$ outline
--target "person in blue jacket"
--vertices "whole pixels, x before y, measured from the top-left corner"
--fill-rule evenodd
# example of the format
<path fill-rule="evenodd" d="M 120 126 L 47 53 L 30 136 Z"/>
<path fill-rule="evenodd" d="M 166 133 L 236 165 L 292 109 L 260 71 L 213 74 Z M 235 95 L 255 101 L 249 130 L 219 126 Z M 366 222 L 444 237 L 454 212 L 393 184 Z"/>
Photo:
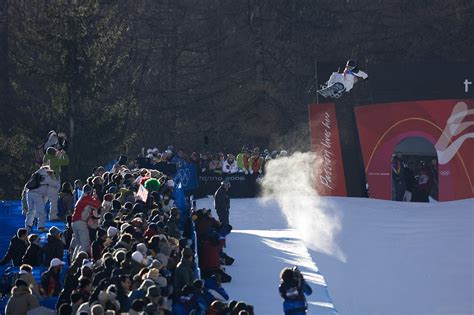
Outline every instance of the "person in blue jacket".
<path fill-rule="evenodd" d="M 281 281 L 279 288 L 280 295 L 284 299 L 283 306 L 284 311 L 285 315 L 302 315 L 306 314 L 307 308 L 307 303 L 305 295 L 311 295 L 312 291 L 311 287 L 307 284 L 303 277 L 303 276 L 297 267 L 291 268 L 285 268 L 282 270 L 280 275 Z"/>

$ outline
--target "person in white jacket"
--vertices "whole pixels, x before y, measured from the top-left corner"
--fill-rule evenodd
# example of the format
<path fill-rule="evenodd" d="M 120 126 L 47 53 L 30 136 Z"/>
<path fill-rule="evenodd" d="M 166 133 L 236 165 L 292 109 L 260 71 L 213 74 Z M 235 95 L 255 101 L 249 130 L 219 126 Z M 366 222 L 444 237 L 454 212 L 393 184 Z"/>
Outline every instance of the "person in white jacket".
<path fill-rule="evenodd" d="M 224 162 L 222 168 L 222 173 L 229 174 L 237 173 L 239 170 L 239 169 L 237 165 L 237 161 L 235 160 L 235 156 L 232 154 L 227 154 L 227 158 Z"/>
<path fill-rule="evenodd" d="M 328 81 L 327 84 L 328 87 L 337 82 L 344 84 L 344 91 L 349 92 L 353 87 L 356 82 L 360 79 L 367 80 L 368 78 L 368 74 L 361 70 L 359 70 L 354 60 L 348 60 L 345 67 L 343 73 L 333 72 Z"/>
<path fill-rule="evenodd" d="M 26 214 L 25 225 L 29 232 L 31 232 L 35 217 L 38 217 L 38 232 L 44 232 L 48 230 L 45 227 L 46 218 L 45 205 L 48 199 L 47 194 L 50 186 L 57 191 L 59 189 L 57 180 L 53 177 L 55 172 L 48 166 L 42 166 L 34 173 L 26 185 L 27 191 L 27 207 L 28 209 Z"/>

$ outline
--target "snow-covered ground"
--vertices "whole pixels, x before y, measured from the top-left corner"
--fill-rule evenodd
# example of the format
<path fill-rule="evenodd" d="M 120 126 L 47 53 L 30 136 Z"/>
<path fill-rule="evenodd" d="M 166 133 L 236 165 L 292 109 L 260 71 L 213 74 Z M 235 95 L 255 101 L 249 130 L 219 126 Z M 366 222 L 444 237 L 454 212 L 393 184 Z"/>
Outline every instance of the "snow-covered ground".
<path fill-rule="evenodd" d="M 474 199 L 453 202 L 422 204 L 351 198 L 325 197 L 315 201 L 328 215 L 336 217 L 340 224 L 340 231 L 334 236 L 336 244 L 345 259 L 337 258 L 302 240 L 309 240 L 306 229 L 290 229 L 278 203 L 261 199 L 231 199 L 231 223 L 235 229 L 228 238 L 227 252 L 236 258 L 234 265 L 226 268 L 234 280 L 225 287 L 233 299 L 246 301 L 255 306 L 256 314 L 282 314 L 282 301 L 278 294 L 279 272 L 284 266 L 299 265 L 315 292 L 308 298 L 310 314 L 451 314 L 474 314 L 473 302 L 474 296 Z M 313 217 L 310 211 L 301 211 L 307 221 L 321 219 L 320 211 L 315 209 Z M 212 199 L 200 199 L 197 208 L 212 208 Z M 319 226 L 315 223 L 309 226 Z M 332 301 L 336 311 L 332 308 Z"/>

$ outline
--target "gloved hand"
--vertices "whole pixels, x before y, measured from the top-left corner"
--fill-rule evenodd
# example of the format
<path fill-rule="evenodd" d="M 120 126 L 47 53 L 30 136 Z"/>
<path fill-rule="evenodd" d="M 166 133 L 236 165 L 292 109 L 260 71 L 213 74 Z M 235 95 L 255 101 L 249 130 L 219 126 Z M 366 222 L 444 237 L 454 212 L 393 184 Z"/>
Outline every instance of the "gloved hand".
<path fill-rule="evenodd" d="M 262 170 L 257 171 L 261 174 L 262 174 Z"/>
<path fill-rule="evenodd" d="M 248 170 L 246 170 L 244 171 L 245 175 L 248 175 Z"/>
<path fill-rule="evenodd" d="M 253 174 L 253 170 L 248 171 L 251 173 L 249 174 Z"/>

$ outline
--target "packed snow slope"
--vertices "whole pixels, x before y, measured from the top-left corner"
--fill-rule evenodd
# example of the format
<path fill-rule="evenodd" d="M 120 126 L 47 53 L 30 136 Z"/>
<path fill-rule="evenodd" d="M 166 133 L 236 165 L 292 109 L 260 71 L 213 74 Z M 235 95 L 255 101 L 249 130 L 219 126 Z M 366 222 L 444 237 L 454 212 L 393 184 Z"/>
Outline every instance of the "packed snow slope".
<path fill-rule="evenodd" d="M 232 282 L 224 286 L 232 299 L 246 302 L 254 306 L 255 314 L 262 315 L 268 315 L 283 314 L 282 300 L 278 291 L 280 271 L 285 267 L 298 266 L 313 290 L 313 294 L 308 297 L 309 309 L 309 314 L 335 315 L 337 313 L 333 308 L 326 286 L 324 278 L 320 273 L 298 232 L 292 229 L 288 229 L 285 219 L 275 201 L 262 202 L 262 199 L 232 199 L 230 221 L 234 229 L 227 239 L 225 251 L 236 259 L 233 265 L 226 267 L 226 272 L 233 277 Z M 197 200 L 197 208 L 213 208 L 213 198 Z M 214 210 L 212 215 L 217 216 Z"/>
<path fill-rule="evenodd" d="M 276 200 L 257 199 L 231 199 L 231 222 L 235 230 L 229 237 L 227 252 L 236 258 L 235 264 L 227 269 L 234 279 L 226 288 L 234 299 L 247 301 L 255 306 L 256 314 L 282 314 L 282 301 L 278 294 L 279 271 L 285 266 L 300 265 L 315 293 L 308 298 L 310 305 L 309 314 L 398 314 L 474 314 L 473 300 L 474 296 L 474 199 L 451 202 L 422 204 L 351 198 L 329 197 L 313 197 L 316 209 L 294 209 L 292 216 L 304 215 L 304 221 L 286 217 Z M 289 226 L 287 222 L 318 227 L 318 223 L 313 221 L 321 219 L 321 211 L 338 222 L 339 227 L 333 236 L 337 252 L 333 253 L 311 243 L 320 233 L 317 229 L 309 230 L 305 227 Z M 212 208 L 212 199 L 200 199 L 197 206 Z"/>

